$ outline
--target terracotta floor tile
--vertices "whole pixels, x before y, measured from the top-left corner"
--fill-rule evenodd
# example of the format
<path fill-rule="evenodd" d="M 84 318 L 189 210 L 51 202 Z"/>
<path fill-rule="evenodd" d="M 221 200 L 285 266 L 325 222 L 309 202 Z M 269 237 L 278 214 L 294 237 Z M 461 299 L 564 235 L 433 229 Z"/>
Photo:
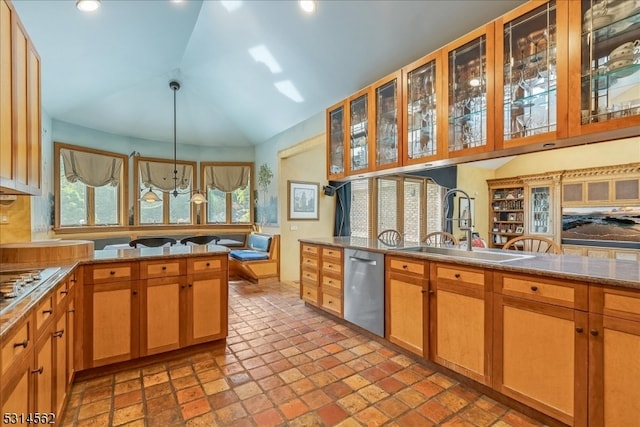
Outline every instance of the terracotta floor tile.
<path fill-rule="evenodd" d="M 472 423 L 478 427 L 482 427 L 491 426 L 498 418 L 498 416 L 492 413 L 486 411 L 475 405 L 470 405 L 466 408 L 459 414 L 461 418 Z"/>
<path fill-rule="evenodd" d="M 126 370 L 115 374 L 114 379 L 116 383 L 116 384 L 121 382 L 128 381 L 134 379 L 140 379 L 141 377 L 141 371 L 138 369 L 129 369 L 131 370 Z"/>
<path fill-rule="evenodd" d="M 475 425 L 469 422 L 468 422 L 456 415 L 442 424 L 443 427 L 475 427 Z"/>
<path fill-rule="evenodd" d="M 350 394 L 354 390 L 342 381 L 337 381 L 327 385 L 321 388 L 327 395 L 332 397 L 335 400 Z"/>
<path fill-rule="evenodd" d="M 353 415 L 367 407 L 369 404 L 369 402 L 357 393 L 352 393 L 338 400 L 338 402 L 349 414 Z"/>
<path fill-rule="evenodd" d="M 272 390 L 266 393 L 269 397 L 274 403 L 278 405 L 291 400 L 296 396 L 295 392 L 287 385 L 283 385 Z"/>
<path fill-rule="evenodd" d="M 264 378 L 258 381 L 258 383 L 262 389 L 266 391 L 271 390 L 280 386 L 284 384 L 284 383 L 280 377 L 276 375 L 273 375 L 266 378 Z"/>
<path fill-rule="evenodd" d="M 422 379 L 422 377 L 410 369 L 404 369 L 393 374 L 393 378 L 398 380 L 405 384 L 410 385 L 414 384 Z"/>
<path fill-rule="evenodd" d="M 212 381 L 223 377 L 225 375 L 218 369 L 206 369 L 208 370 L 200 371 L 196 371 L 197 373 L 196 375 L 200 382 L 204 383 Z"/>
<path fill-rule="evenodd" d="M 448 390 L 437 395 L 435 399 L 448 408 L 453 412 L 457 412 L 470 403 L 458 395 Z"/>
<path fill-rule="evenodd" d="M 141 388 L 137 390 L 135 390 L 115 396 L 114 399 L 114 409 L 118 409 L 126 407 L 142 401 L 143 396 Z"/>
<path fill-rule="evenodd" d="M 303 395 L 312 390 L 316 387 L 308 378 L 303 378 L 291 384 L 290 385 L 291 389 L 299 396 Z"/>
<path fill-rule="evenodd" d="M 309 376 L 322 371 L 325 370 L 315 362 L 309 362 L 298 366 L 299 371 L 305 376 Z"/>
<path fill-rule="evenodd" d="M 195 375 L 190 375 L 170 380 L 172 385 L 174 389 L 179 390 L 191 387 L 200 383 L 198 379 Z"/>
<path fill-rule="evenodd" d="M 171 408 L 158 413 L 151 414 L 147 420 L 147 427 L 163 427 L 180 425 L 183 421 L 180 413 L 179 408 Z"/>
<path fill-rule="evenodd" d="M 377 403 L 376 407 L 384 413 L 390 418 L 396 418 L 410 409 L 406 404 L 399 400 L 394 397 L 390 397 Z"/>
<path fill-rule="evenodd" d="M 391 377 L 383 379 L 376 383 L 381 389 L 390 394 L 392 394 L 405 387 L 405 384 Z"/>
<path fill-rule="evenodd" d="M 326 372 L 319 372 L 315 374 L 314 374 L 309 377 L 312 382 L 318 387 L 323 387 L 328 384 L 332 383 L 336 381 L 336 378 L 331 375 L 330 373 Z"/>
<path fill-rule="evenodd" d="M 204 397 L 204 393 L 202 388 L 199 384 L 191 387 L 177 391 L 176 396 L 179 404 L 183 405 L 182 404 Z"/>
<path fill-rule="evenodd" d="M 404 427 L 427 427 L 435 425 L 414 411 L 410 411 L 397 419 L 398 424 Z"/>
<path fill-rule="evenodd" d="M 371 382 L 375 382 L 387 377 L 388 375 L 386 372 L 382 370 L 375 366 L 372 367 L 367 369 L 361 372 L 360 373 L 361 376 L 365 378 Z"/>
<path fill-rule="evenodd" d="M 264 427 L 273 427 L 278 426 L 282 424 L 284 420 L 278 411 L 274 409 L 270 409 L 253 416 L 253 419 L 257 426 Z"/>
<path fill-rule="evenodd" d="M 143 383 L 145 388 L 150 387 L 154 385 L 165 383 L 169 381 L 169 377 L 167 371 L 158 372 L 150 375 L 145 375 L 143 378 Z"/>
<path fill-rule="evenodd" d="M 216 426 L 217 424 L 215 419 L 214 414 L 209 412 L 199 416 L 190 419 L 185 422 L 185 427 L 209 427 Z"/>
<path fill-rule="evenodd" d="M 309 410 L 309 408 L 304 402 L 297 398 L 286 402 L 279 405 L 278 409 L 282 412 L 286 419 L 291 420 L 303 414 Z"/>
<path fill-rule="evenodd" d="M 356 374 L 342 380 L 342 381 L 353 390 L 358 390 L 366 386 L 371 384 L 371 381 L 365 378 L 359 374 Z"/>
<path fill-rule="evenodd" d="M 334 356 L 328 356 L 317 360 L 316 364 L 317 362 L 322 368 L 327 370 L 332 368 L 340 364 L 342 362 Z"/>
<path fill-rule="evenodd" d="M 153 399 L 153 398 L 172 393 L 172 389 L 169 383 L 158 384 L 150 387 L 144 387 L 144 393 L 146 399 Z"/>
<path fill-rule="evenodd" d="M 202 387 L 206 395 L 214 395 L 221 392 L 228 390 L 231 388 L 225 379 L 222 378 L 215 380 L 203 384 Z"/>
<path fill-rule="evenodd" d="M 441 404 L 441 403 L 434 400 L 429 400 L 419 407 L 416 411 L 430 420 L 436 423 L 440 423 L 441 422 L 448 417 L 453 413 L 450 409 Z"/>
<path fill-rule="evenodd" d="M 429 380 L 438 385 L 444 389 L 447 389 L 457 384 L 457 382 L 449 378 L 442 374 L 438 373 L 434 373 L 433 375 L 429 376 Z"/>
<path fill-rule="evenodd" d="M 426 397 L 430 398 L 434 396 L 443 391 L 443 389 L 438 385 L 434 383 L 427 379 L 418 382 L 412 385 L 413 389 L 418 391 L 425 395 Z"/>
<path fill-rule="evenodd" d="M 361 423 L 354 418 L 353 417 L 349 417 L 344 420 L 336 425 L 336 427 L 361 427 L 362 425 Z"/>
<path fill-rule="evenodd" d="M 203 397 L 202 398 L 181 404 L 181 413 L 184 420 L 188 420 L 189 419 L 209 412 L 211 408 L 207 399 Z"/>
<path fill-rule="evenodd" d="M 273 404 L 267 396 L 263 394 L 260 394 L 244 400 L 243 399 L 242 403 L 248 413 L 253 415 L 264 411 L 273 407 Z"/>
<path fill-rule="evenodd" d="M 338 379 L 342 379 L 352 375 L 356 372 L 355 371 L 349 367 L 343 364 L 334 367 L 329 370 L 329 371 L 334 377 Z"/>
<path fill-rule="evenodd" d="M 171 379 L 173 380 L 194 374 L 193 367 L 189 364 L 190 365 L 178 367 L 170 369 L 169 374 Z"/>
<path fill-rule="evenodd" d="M 278 374 L 285 384 L 289 384 L 299 380 L 306 377 L 305 376 L 305 375 L 300 372 L 298 368 L 292 368 L 287 370 L 283 371 Z"/>
<path fill-rule="evenodd" d="M 322 420 L 316 413 L 312 412 L 308 412 L 292 420 L 287 423 L 287 427 L 324 427 L 324 424 Z"/>
<path fill-rule="evenodd" d="M 157 413 L 161 412 L 165 410 L 173 408 L 177 408 L 177 402 L 175 397 L 172 393 L 155 398 L 146 400 L 147 415 L 153 417 Z"/>
<path fill-rule="evenodd" d="M 108 398 L 112 395 L 113 391 L 113 387 L 109 385 L 110 386 L 104 386 L 97 388 L 90 389 L 85 392 L 82 398 L 82 404 L 85 404 L 101 400 Z"/>
<path fill-rule="evenodd" d="M 144 408 L 142 402 L 137 404 L 114 410 L 113 415 L 112 424 L 115 426 L 123 425 L 136 420 L 140 419 L 144 417 Z"/>
<path fill-rule="evenodd" d="M 374 384 L 365 387 L 357 391 L 359 394 L 364 397 L 367 401 L 371 403 L 375 403 L 389 396 L 389 394 L 381 388 Z"/>
<path fill-rule="evenodd" d="M 323 350 L 329 353 L 337 353 L 344 350 L 344 348 L 338 344 L 332 343 L 322 347 Z"/>
<path fill-rule="evenodd" d="M 406 388 L 393 395 L 402 401 L 410 407 L 415 408 L 420 405 L 426 401 L 426 397 L 421 393 L 410 388 Z"/>
<path fill-rule="evenodd" d="M 376 408 L 370 406 L 355 415 L 355 418 L 360 421 L 364 424 L 368 426 L 380 426 L 389 420 L 389 417 Z"/>
<path fill-rule="evenodd" d="M 114 394 L 117 395 L 130 392 L 136 390 L 142 390 L 142 383 L 141 378 L 137 378 L 123 381 L 115 384 L 114 389 Z"/>
<path fill-rule="evenodd" d="M 332 402 L 333 399 L 329 396 L 322 390 L 314 390 L 301 397 L 301 398 L 307 405 L 310 409 L 314 410 L 318 408 L 322 407 Z"/>
<path fill-rule="evenodd" d="M 262 390 L 256 382 L 249 382 L 234 388 L 234 390 L 240 400 L 244 400 L 252 397 L 262 393 Z"/>
<path fill-rule="evenodd" d="M 94 417 L 101 414 L 110 412 L 112 408 L 111 403 L 111 399 L 109 398 L 81 405 L 78 416 L 78 420 L 83 420 Z"/>
<path fill-rule="evenodd" d="M 510 409 L 502 418 L 507 423 L 514 427 L 531 427 L 536 426 L 539 424 L 530 418 L 522 414 L 516 412 Z"/>
<path fill-rule="evenodd" d="M 237 396 L 233 390 L 226 390 L 228 391 L 223 391 L 219 393 L 209 396 L 209 401 L 211 406 L 214 410 L 218 410 L 223 408 L 231 404 L 239 401 Z"/>
<path fill-rule="evenodd" d="M 87 419 L 79 420 L 77 424 L 78 427 L 101 427 L 108 426 L 109 422 L 110 414 L 108 413 L 104 413 Z"/>

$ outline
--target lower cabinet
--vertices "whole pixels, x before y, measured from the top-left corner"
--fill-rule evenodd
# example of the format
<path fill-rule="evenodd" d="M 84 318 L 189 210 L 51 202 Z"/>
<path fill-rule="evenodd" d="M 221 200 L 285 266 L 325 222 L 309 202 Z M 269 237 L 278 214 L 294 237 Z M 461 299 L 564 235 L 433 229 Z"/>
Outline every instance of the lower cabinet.
<path fill-rule="evenodd" d="M 343 250 L 339 248 L 301 243 L 300 250 L 300 296 L 305 302 L 321 308 L 339 317 L 343 317 L 343 282 L 344 278 L 343 269 Z"/>
<path fill-rule="evenodd" d="M 387 314 L 385 325 L 385 336 L 389 341 L 423 357 L 428 357 L 428 289 L 429 285 L 428 276 L 428 263 L 424 261 L 392 256 L 386 256 L 385 261 L 385 310 Z"/>
<path fill-rule="evenodd" d="M 186 278 L 181 276 L 155 279 L 147 279 L 141 288 L 140 309 L 141 316 L 140 339 L 140 356 L 156 354 L 180 348 L 180 339 L 181 309 L 180 295 L 186 288 Z"/>
<path fill-rule="evenodd" d="M 443 263 L 431 263 L 430 268 L 431 293 L 430 306 L 430 354 L 433 361 L 486 385 L 491 385 L 492 301 L 490 283 L 491 272 L 483 269 Z"/>
<path fill-rule="evenodd" d="M 228 287 L 225 268 L 224 273 L 220 271 L 217 275 L 203 274 L 192 274 L 188 276 L 186 291 L 183 295 L 184 301 L 184 314 L 182 318 L 185 322 L 183 345 L 187 346 L 219 339 L 226 337 L 228 330 L 228 317 L 226 308 L 228 304 Z"/>
<path fill-rule="evenodd" d="M 54 370 L 53 325 L 49 325 L 36 342 L 35 353 L 35 367 L 31 372 L 34 377 L 35 400 L 34 407 L 37 412 L 45 413 L 49 413 L 53 412 L 53 404 L 55 391 L 53 382 L 54 376 Z"/>

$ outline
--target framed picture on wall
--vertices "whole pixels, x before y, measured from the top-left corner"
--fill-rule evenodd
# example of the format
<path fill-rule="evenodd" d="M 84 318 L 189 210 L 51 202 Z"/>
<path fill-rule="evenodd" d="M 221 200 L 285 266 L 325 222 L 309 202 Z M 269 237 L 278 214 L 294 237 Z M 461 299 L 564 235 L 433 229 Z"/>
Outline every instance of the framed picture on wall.
<path fill-rule="evenodd" d="M 473 198 L 468 199 L 464 197 L 459 197 L 459 223 L 458 225 L 461 230 L 466 229 L 473 226 L 474 222 L 475 214 L 475 199 Z M 469 218 L 471 218 L 471 223 L 469 223 Z"/>
<path fill-rule="evenodd" d="M 319 183 L 288 181 L 288 189 L 287 193 L 288 201 L 288 220 L 319 220 Z"/>

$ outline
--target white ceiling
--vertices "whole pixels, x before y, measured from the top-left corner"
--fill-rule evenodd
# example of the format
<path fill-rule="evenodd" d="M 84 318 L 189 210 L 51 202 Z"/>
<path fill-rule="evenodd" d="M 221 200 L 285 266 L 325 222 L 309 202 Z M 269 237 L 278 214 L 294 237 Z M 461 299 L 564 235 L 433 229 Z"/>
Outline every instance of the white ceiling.
<path fill-rule="evenodd" d="M 91 14 L 76 10 L 75 0 L 12 0 L 41 57 L 42 63 L 42 101 L 45 112 L 55 119 L 124 136 L 160 141 L 173 141 L 173 94 L 167 83 L 176 78 L 183 87 L 177 92 L 178 142 L 198 145 L 235 147 L 261 143 L 394 71 L 525 2 L 521 0 L 366 1 L 320 0 L 316 14 L 304 15 L 295 1 L 236 1 L 236 10 L 228 11 L 220 1 L 120 0 L 102 0 L 102 7 Z M 275 75 L 263 64 L 254 61 L 247 50 L 261 44 L 267 46 L 283 71 Z M 273 83 L 289 79 L 296 87 L 305 101 L 297 103 L 278 92 Z"/>

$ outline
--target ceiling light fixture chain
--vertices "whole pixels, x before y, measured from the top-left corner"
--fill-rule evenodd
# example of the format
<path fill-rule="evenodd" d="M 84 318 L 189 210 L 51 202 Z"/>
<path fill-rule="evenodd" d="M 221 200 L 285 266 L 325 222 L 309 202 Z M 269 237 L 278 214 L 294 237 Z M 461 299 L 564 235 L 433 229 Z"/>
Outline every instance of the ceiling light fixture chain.
<path fill-rule="evenodd" d="M 176 110 L 177 112 L 176 103 L 176 93 L 181 87 L 178 81 L 173 80 L 169 82 L 169 86 L 173 91 L 173 134 L 174 156 L 174 187 L 173 196 L 177 198 L 178 194 L 179 194 L 177 190 L 178 184 L 177 185 L 178 180 L 177 161 L 177 117 Z"/>

